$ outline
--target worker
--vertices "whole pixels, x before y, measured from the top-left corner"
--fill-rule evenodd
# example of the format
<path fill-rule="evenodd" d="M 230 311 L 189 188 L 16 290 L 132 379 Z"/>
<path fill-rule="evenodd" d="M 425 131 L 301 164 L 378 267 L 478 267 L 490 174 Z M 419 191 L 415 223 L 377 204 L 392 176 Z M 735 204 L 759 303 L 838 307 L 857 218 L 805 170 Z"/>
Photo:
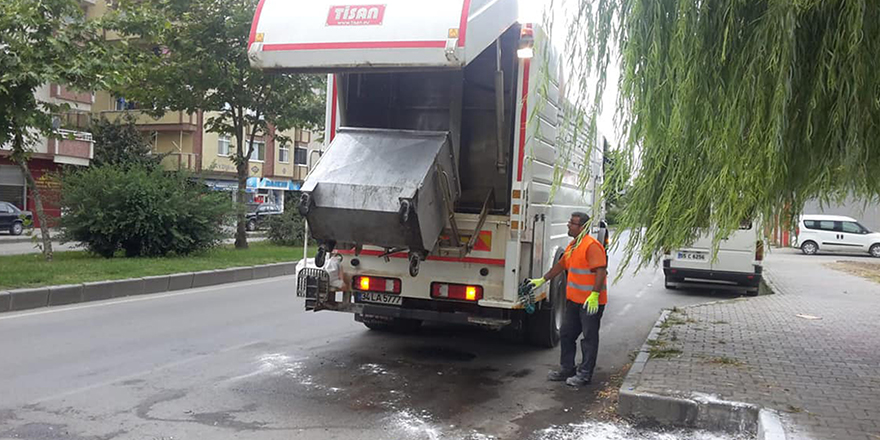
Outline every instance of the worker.
<path fill-rule="evenodd" d="M 574 238 L 560 259 L 543 278 L 528 280 L 536 289 L 564 272 L 568 271 L 566 297 L 560 334 L 561 353 L 560 358 L 561 369 L 549 372 L 548 379 L 552 381 L 564 381 L 571 386 L 581 386 L 590 384 L 597 359 L 600 323 L 607 300 L 607 256 L 603 245 L 589 234 L 589 217 L 586 213 L 573 212 L 567 225 L 568 235 Z M 576 343 L 582 332 L 584 337 L 581 342 L 582 362 L 575 367 Z"/>

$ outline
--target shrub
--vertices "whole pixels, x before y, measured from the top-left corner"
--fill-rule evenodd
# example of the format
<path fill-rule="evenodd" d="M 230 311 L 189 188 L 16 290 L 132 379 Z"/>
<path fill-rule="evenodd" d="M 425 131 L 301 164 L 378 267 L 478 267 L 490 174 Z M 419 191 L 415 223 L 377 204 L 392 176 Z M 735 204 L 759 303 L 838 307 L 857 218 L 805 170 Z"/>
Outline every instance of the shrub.
<path fill-rule="evenodd" d="M 280 215 L 272 216 L 268 221 L 268 226 L 267 239 L 276 245 L 291 246 L 303 245 L 305 219 L 294 209 L 286 209 L 284 213 Z"/>
<path fill-rule="evenodd" d="M 107 165 L 100 167 L 91 167 L 65 175 L 63 180 L 61 204 L 66 214 L 61 218 L 62 240 L 83 243 L 90 252 L 109 258 L 122 249 L 127 257 L 148 256 L 183 255 L 213 247 L 223 239 L 221 226 L 233 209 L 226 193 L 214 193 L 199 182 L 195 182 L 185 173 L 169 172 L 153 167 L 116 165 Z"/>

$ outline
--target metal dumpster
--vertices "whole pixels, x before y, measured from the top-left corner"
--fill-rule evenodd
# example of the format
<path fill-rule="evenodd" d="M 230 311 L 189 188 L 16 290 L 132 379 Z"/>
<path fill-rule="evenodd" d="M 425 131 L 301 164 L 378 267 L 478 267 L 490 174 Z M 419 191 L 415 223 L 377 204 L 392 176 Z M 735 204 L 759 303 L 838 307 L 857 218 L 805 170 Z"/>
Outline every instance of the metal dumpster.
<path fill-rule="evenodd" d="M 353 128 L 341 128 L 325 154 L 303 184 L 299 210 L 307 218 L 311 235 L 321 243 L 345 243 L 351 245 L 373 245 L 396 251 L 409 250 L 412 259 L 414 255 L 422 259 L 434 248 L 445 225 L 450 209 L 459 197 L 460 191 L 455 160 L 447 132 L 438 132 Z"/>

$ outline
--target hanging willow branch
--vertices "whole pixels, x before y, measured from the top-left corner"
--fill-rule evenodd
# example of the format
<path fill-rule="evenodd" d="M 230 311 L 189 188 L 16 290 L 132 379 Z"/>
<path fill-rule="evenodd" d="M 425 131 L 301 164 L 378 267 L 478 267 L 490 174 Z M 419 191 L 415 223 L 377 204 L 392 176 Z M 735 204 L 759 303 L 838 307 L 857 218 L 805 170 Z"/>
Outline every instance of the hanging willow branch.
<path fill-rule="evenodd" d="M 689 244 L 702 228 L 712 225 L 720 229 L 719 239 L 738 227 L 743 219 L 769 218 L 784 211 L 796 216 L 808 198 L 839 202 L 848 195 L 874 199 L 880 192 L 880 1 L 866 0 L 579 0 L 578 15 L 570 27 L 567 52 L 574 70 L 572 77 L 585 92 L 589 78 L 598 74 L 601 80 L 593 93 L 581 93 L 575 99 L 592 108 L 592 119 L 596 117 L 606 69 L 611 62 L 610 47 L 619 50 L 620 79 L 617 120 L 623 131 L 623 147 L 635 177 L 620 225 L 633 231 L 625 253 L 644 263 L 657 260 L 663 249 L 674 249 Z"/>

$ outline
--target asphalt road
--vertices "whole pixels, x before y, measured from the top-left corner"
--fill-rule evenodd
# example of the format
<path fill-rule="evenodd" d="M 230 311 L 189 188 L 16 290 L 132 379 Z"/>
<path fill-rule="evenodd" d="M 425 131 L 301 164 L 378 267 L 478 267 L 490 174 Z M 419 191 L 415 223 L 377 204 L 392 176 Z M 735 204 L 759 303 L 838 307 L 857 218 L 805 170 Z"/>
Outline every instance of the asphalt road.
<path fill-rule="evenodd" d="M 484 439 L 567 438 L 557 430 L 596 417 L 597 405 L 642 343 L 662 308 L 730 297 L 730 293 L 665 291 L 660 271 L 653 269 L 626 276 L 611 287 L 601 335 L 600 357 L 594 385 L 581 390 L 545 381 L 545 374 L 558 363 L 558 351 L 526 347 L 498 333 L 467 328 L 431 326 L 412 336 L 369 331 L 346 314 L 304 312 L 302 300 L 294 296 L 292 276 L 158 295 L 0 315 L 0 439 L 66 439 L 79 440 L 146 439 Z M 620 255 L 611 256 L 612 272 Z"/>

